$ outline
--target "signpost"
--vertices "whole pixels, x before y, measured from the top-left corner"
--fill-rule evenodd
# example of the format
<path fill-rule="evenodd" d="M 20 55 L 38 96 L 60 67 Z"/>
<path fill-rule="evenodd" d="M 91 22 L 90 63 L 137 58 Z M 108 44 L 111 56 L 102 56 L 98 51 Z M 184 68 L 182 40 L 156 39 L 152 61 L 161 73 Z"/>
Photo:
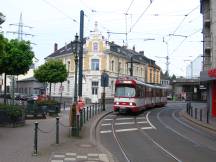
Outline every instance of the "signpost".
<path fill-rule="evenodd" d="M 105 111 L 105 87 L 108 87 L 109 83 L 109 75 L 104 71 L 101 76 L 101 85 L 103 88 L 102 99 L 103 107 L 103 111 Z"/>

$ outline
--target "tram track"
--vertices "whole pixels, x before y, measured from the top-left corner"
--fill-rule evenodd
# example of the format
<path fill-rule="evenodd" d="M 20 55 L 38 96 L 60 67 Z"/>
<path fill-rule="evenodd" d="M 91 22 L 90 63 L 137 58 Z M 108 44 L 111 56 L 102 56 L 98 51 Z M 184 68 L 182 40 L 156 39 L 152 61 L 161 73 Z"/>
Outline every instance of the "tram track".
<path fill-rule="evenodd" d="M 114 117 L 114 118 L 112 122 L 112 130 L 113 136 L 115 140 L 118 145 L 118 147 L 119 147 L 122 154 L 127 162 L 131 162 L 131 161 L 128 156 L 125 149 L 122 144 L 121 144 L 119 139 L 118 138 L 114 127 L 116 119 L 119 117 L 118 116 Z"/>
<path fill-rule="evenodd" d="M 143 128 L 142 126 L 141 128 L 140 122 L 136 119 L 143 118 L 139 116 L 135 116 L 136 117 L 133 117 L 135 127 L 132 129 L 138 131 L 139 133 L 140 134 L 146 138 L 158 148 L 163 152 L 165 153 L 173 159 L 178 162 L 183 162 L 173 154 L 167 150 L 167 149 L 162 146 L 147 134 Z M 111 123 L 113 138 L 114 138 L 116 143 L 117 143 L 118 147 L 120 150 L 122 154 L 125 159 L 126 162 L 131 162 L 133 161 L 129 156 L 127 152 L 127 149 L 125 148 L 124 147 L 120 140 L 117 133 L 121 131 L 116 130 L 115 126 L 120 124 L 117 122 L 122 119 L 117 116 L 115 116 L 112 121 L 112 125 Z M 149 117 L 150 112 L 149 110 L 145 116 L 146 119 L 148 124 L 153 128 L 151 129 L 156 129 L 156 127 L 150 122 Z M 132 130 L 131 128 L 130 130 Z"/>

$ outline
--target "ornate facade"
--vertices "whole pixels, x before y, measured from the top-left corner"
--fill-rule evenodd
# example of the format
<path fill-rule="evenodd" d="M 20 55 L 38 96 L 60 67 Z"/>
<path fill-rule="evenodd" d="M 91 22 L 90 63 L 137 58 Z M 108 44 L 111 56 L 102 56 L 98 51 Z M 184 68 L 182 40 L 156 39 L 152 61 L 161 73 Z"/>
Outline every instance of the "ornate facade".
<path fill-rule="evenodd" d="M 160 84 L 160 67 L 155 64 L 155 61 L 148 58 L 144 56 L 144 52 L 135 52 L 135 50 L 131 50 L 111 42 L 106 41 L 100 33 L 97 28 L 97 24 L 95 24 L 95 30 L 91 33 L 90 37 L 86 39 L 84 46 L 83 63 L 83 97 L 91 99 L 91 102 L 98 102 L 101 97 L 101 93 L 103 92 L 103 87 L 101 87 L 101 74 L 105 71 L 109 76 L 109 85 L 106 89 L 106 98 L 112 98 L 114 93 L 115 88 L 114 86 L 116 78 L 124 76 L 128 76 L 132 74 L 135 77 L 149 83 L 156 84 Z M 60 83 L 52 85 L 52 96 L 57 97 L 61 95 L 61 89 L 62 91 L 62 97 L 73 97 L 74 93 L 74 76 L 75 68 L 74 55 L 71 48 L 70 44 L 65 45 L 65 46 L 58 50 L 57 48 L 57 44 L 55 44 L 54 52 L 45 59 L 61 59 L 66 66 L 68 70 L 69 75 L 66 81 L 62 83 L 62 90 L 60 87 Z"/>

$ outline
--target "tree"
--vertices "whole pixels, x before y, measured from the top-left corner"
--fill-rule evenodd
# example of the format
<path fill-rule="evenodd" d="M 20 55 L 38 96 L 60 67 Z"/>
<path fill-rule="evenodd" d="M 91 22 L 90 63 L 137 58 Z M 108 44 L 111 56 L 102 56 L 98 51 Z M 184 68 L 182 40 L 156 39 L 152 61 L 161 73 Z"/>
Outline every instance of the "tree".
<path fill-rule="evenodd" d="M 0 53 L 0 65 L 1 73 L 5 73 L 5 79 L 7 75 L 16 75 L 25 74 L 29 69 L 33 62 L 34 54 L 30 45 L 30 42 L 28 41 L 14 39 L 9 41 L 3 38 L 1 38 L 1 40 L 0 44 L 2 44 L 4 48 L 0 51 L 4 51 Z M 6 95 L 6 78 L 5 80 L 5 97 Z"/>
<path fill-rule="evenodd" d="M 68 76 L 67 70 L 65 64 L 61 63 L 63 62 L 59 60 L 48 60 L 46 63 L 40 66 L 39 67 L 38 69 L 34 70 L 34 76 L 38 81 L 46 83 L 44 82 L 46 82 L 50 83 L 49 94 L 50 98 L 51 96 L 51 83 L 57 83 L 61 82 L 61 83 L 67 79 L 67 74 Z"/>

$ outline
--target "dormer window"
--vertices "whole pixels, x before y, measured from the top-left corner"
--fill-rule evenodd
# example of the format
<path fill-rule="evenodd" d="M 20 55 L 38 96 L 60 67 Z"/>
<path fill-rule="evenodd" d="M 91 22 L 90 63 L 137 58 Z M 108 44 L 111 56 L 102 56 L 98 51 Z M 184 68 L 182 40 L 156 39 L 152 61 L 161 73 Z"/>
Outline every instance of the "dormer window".
<path fill-rule="evenodd" d="M 95 42 L 93 44 L 93 52 L 98 52 L 98 44 L 99 43 Z"/>

